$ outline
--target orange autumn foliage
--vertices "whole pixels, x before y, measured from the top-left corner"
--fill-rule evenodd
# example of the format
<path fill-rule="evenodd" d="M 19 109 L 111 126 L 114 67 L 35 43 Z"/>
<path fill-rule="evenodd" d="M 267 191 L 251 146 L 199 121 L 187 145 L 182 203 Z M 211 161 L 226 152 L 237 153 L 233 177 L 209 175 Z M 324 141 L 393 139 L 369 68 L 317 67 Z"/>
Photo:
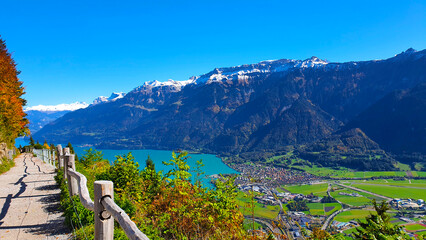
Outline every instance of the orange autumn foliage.
<path fill-rule="evenodd" d="M 26 102 L 22 97 L 24 93 L 24 88 L 22 87 L 22 83 L 18 78 L 19 71 L 16 68 L 16 64 L 7 49 L 4 41 L 0 37 L 0 142 L 5 142 L 10 148 L 13 144 L 16 137 L 30 133 L 27 127 L 28 121 L 25 117 L 26 115 L 22 108 Z"/>

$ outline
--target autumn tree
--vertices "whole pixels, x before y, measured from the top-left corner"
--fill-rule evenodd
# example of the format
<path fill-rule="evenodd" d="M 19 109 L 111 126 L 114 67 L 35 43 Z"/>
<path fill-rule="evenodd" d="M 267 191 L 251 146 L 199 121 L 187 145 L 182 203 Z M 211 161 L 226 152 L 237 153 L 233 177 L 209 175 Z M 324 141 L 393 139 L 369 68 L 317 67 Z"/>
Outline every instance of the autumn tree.
<path fill-rule="evenodd" d="M 27 127 L 28 121 L 25 117 L 26 115 L 23 110 L 23 106 L 27 103 L 22 97 L 24 93 L 24 89 L 21 82 L 18 78 L 19 72 L 16 68 L 16 64 L 7 49 L 4 41 L 0 37 L 0 142 L 4 142 L 7 143 L 8 147 L 12 147 L 14 143 L 15 138 L 30 133 Z"/>

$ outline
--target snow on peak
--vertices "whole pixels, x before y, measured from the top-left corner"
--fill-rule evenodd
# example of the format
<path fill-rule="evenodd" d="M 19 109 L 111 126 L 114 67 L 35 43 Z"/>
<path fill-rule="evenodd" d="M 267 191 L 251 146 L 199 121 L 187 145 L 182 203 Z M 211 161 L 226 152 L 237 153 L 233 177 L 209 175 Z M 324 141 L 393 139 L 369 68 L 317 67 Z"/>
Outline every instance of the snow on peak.
<path fill-rule="evenodd" d="M 27 107 L 26 106 L 25 111 L 32 111 L 30 110 L 37 111 L 48 112 L 67 111 L 72 111 L 88 107 L 90 105 L 84 102 L 76 102 L 74 103 L 68 104 L 48 105 L 39 105 L 31 107 Z"/>
<path fill-rule="evenodd" d="M 113 92 L 109 98 L 104 96 L 100 96 L 93 101 L 92 105 L 94 105 L 102 103 L 110 102 L 115 101 L 122 98 L 127 94 L 123 92 Z"/>
<path fill-rule="evenodd" d="M 312 57 L 303 61 L 298 61 L 298 62 L 295 66 L 295 67 L 304 68 L 311 68 L 320 67 L 328 64 L 328 62 L 326 61 L 324 61 L 314 56 L 312 56 Z"/>
<path fill-rule="evenodd" d="M 202 82 L 208 84 L 212 82 L 217 82 L 225 80 L 239 79 L 246 78 L 250 74 L 264 73 L 277 72 L 284 72 L 296 68 L 315 68 L 324 66 L 329 63 L 316 57 L 312 57 L 303 61 L 301 60 L 282 59 L 280 60 L 270 60 L 262 61 L 258 63 L 254 64 L 249 64 L 226 68 L 216 68 L 212 71 L 208 73 L 197 78 L 197 82 Z"/>
<path fill-rule="evenodd" d="M 194 82 L 194 80 L 192 79 L 182 81 L 178 81 L 171 79 L 166 80 L 168 81 L 162 82 L 161 82 L 157 80 L 152 81 L 148 81 L 144 83 L 144 86 L 158 87 L 171 86 L 178 87 L 182 87 Z"/>
<path fill-rule="evenodd" d="M 225 68 L 216 68 L 212 71 L 204 75 L 191 77 L 189 80 L 181 81 L 177 81 L 170 79 L 164 82 L 161 82 L 157 80 L 149 81 L 145 82 L 142 86 L 135 88 L 134 91 L 139 91 L 143 89 L 151 89 L 159 87 L 171 86 L 175 88 L 175 91 L 180 91 L 185 86 L 189 84 L 197 84 L 204 83 L 208 84 L 214 82 L 220 82 L 225 80 L 242 79 L 247 79 L 247 75 L 252 74 L 280 72 L 284 72 L 296 68 L 314 68 L 323 67 L 329 63 L 316 57 L 312 57 L 305 60 L 293 60 L 289 59 L 271 60 L 267 60 L 254 64 L 248 64 Z"/>
<path fill-rule="evenodd" d="M 104 96 L 100 96 L 98 97 L 94 100 L 92 104 L 94 105 L 106 102 L 108 102 L 108 98 Z"/>
<path fill-rule="evenodd" d="M 162 87 L 170 87 L 174 88 L 174 91 L 179 91 L 184 87 L 189 84 L 191 84 L 196 83 L 196 79 L 199 77 L 191 77 L 190 79 L 181 81 L 177 81 L 172 79 L 170 79 L 164 82 L 161 82 L 157 80 L 150 81 L 146 81 L 143 85 L 136 88 L 132 91 L 139 91 L 145 89 L 150 89 Z"/>
<path fill-rule="evenodd" d="M 115 100 L 123 98 L 126 94 L 125 92 L 113 92 L 109 98 L 109 101 L 115 101 Z"/>

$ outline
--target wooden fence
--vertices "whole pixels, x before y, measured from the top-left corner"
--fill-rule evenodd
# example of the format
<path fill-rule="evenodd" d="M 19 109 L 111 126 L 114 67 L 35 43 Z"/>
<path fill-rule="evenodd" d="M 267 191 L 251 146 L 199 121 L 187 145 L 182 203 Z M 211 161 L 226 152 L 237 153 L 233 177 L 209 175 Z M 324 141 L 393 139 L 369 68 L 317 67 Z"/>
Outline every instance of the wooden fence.
<path fill-rule="evenodd" d="M 44 162 L 49 164 L 53 166 L 57 165 L 56 164 L 55 150 L 45 149 L 32 149 L 32 152 L 37 155 L 37 157 L 43 161 Z"/>
<path fill-rule="evenodd" d="M 89 210 L 94 211 L 95 227 L 95 240 L 112 240 L 114 233 L 114 219 L 117 221 L 124 231 L 129 239 L 136 240 L 149 240 L 149 238 L 138 229 L 136 225 L 129 217 L 114 201 L 113 181 L 94 181 L 94 201 L 91 200 L 87 187 L 87 180 L 85 176 L 75 170 L 75 154 L 70 154 L 70 150 L 68 147 L 63 149 L 61 145 L 57 145 L 58 157 L 58 167 L 64 171 L 64 178 L 67 180 L 70 196 L 78 195 L 83 206 Z"/>

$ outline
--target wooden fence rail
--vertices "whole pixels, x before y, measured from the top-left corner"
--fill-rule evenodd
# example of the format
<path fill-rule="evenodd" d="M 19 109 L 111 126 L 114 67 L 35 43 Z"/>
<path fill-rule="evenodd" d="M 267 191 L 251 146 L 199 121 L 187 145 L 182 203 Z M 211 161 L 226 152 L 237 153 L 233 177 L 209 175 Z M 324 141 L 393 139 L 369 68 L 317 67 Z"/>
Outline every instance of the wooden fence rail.
<path fill-rule="evenodd" d="M 57 145 L 58 155 L 58 166 L 64 170 L 64 178 L 67 180 L 70 196 L 78 195 L 83 206 L 88 209 L 95 212 L 94 216 L 95 220 L 95 240 L 112 240 L 114 233 L 114 219 L 117 221 L 124 231 L 129 239 L 134 240 L 149 240 L 149 238 L 138 229 L 136 225 L 125 212 L 114 201 L 113 181 L 94 181 L 94 201 L 91 200 L 87 186 L 87 180 L 85 176 L 75 170 L 75 158 L 74 154 L 70 154 L 70 148 L 64 148 L 63 150 L 61 145 Z"/>

